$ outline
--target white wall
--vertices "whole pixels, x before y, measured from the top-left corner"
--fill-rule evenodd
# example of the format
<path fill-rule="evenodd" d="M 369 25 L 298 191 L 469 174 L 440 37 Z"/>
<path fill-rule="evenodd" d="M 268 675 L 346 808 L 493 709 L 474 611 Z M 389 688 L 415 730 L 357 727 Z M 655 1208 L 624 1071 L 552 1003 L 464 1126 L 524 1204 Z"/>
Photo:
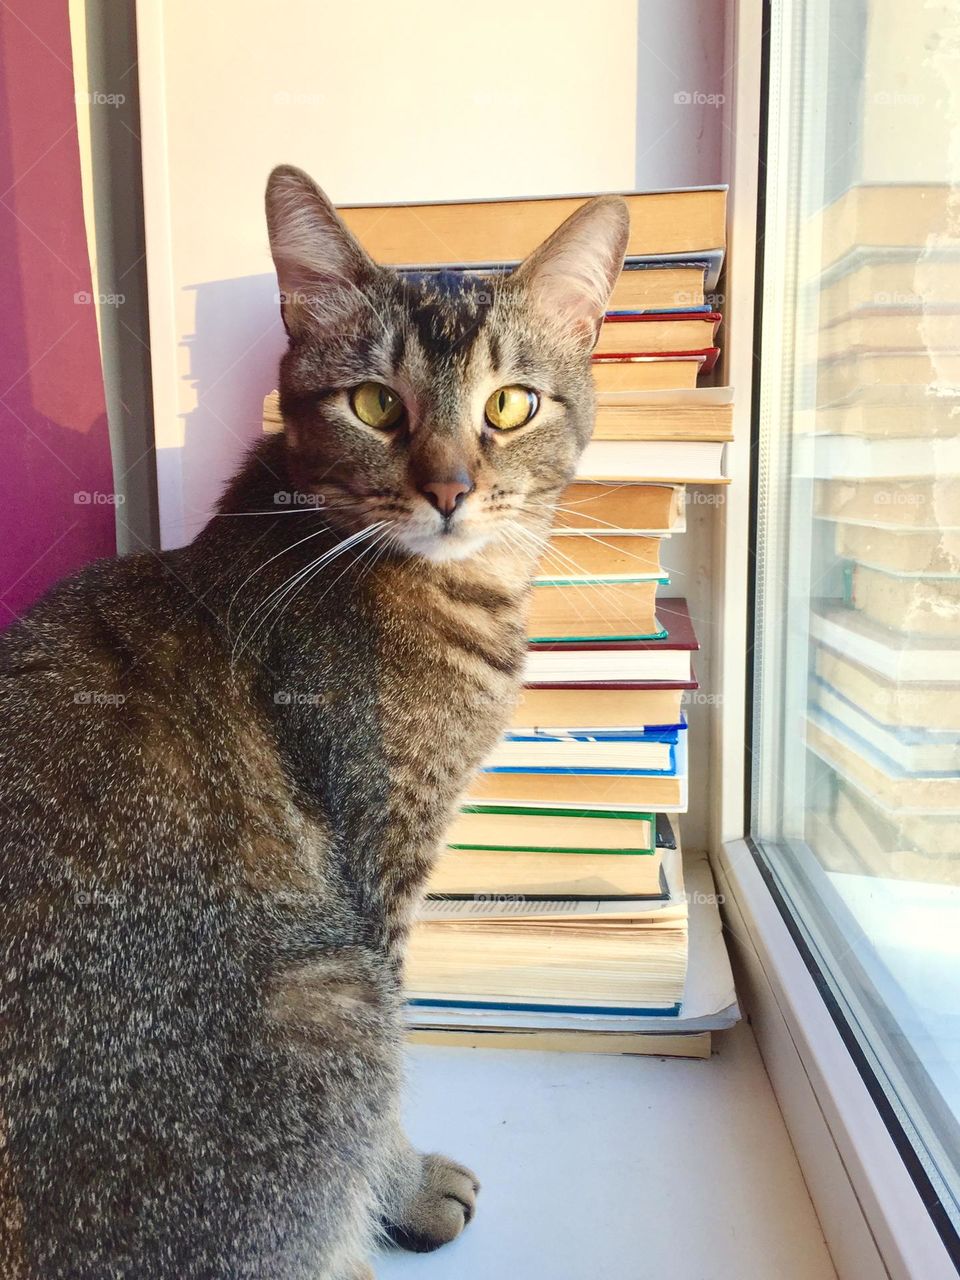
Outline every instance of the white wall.
<path fill-rule="evenodd" d="M 275 367 L 283 346 L 262 209 L 265 178 L 272 165 L 287 160 L 309 169 L 337 202 L 376 202 L 567 193 L 706 184 L 721 181 L 725 0 L 488 0 L 481 6 L 437 0 L 277 0 L 270 5 L 244 0 L 140 0 L 138 16 L 151 330 L 161 537 L 168 548 L 192 538 L 243 452 L 259 433 L 261 398 L 275 386 Z M 708 562 L 713 508 L 699 507 L 689 533 L 667 552 L 680 570 L 674 589 L 687 594 L 704 633 L 710 626 Z M 698 778 L 705 783 L 707 764 L 702 708 L 693 707 L 692 757 Z M 698 786 L 686 838 L 704 843 L 704 788 Z"/>

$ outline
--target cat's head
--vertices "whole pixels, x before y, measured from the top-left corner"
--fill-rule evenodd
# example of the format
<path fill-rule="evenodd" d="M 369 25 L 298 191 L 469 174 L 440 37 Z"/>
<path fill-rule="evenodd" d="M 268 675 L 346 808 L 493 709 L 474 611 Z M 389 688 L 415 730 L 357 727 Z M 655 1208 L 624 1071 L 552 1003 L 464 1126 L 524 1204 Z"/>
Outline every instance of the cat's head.
<path fill-rule="evenodd" d="M 282 165 L 271 174 L 266 193 L 267 220 L 290 346 L 280 365 L 280 400 L 292 478 L 300 492 L 317 496 L 334 528 L 348 534 L 384 521 L 394 546 L 437 561 L 471 555 L 498 537 L 523 540 L 523 529 L 543 530 L 552 504 L 570 480 L 592 428 L 594 405 L 590 358 L 610 293 L 622 265 L 628 234 L 628 208 L 618 197 L 599 197 L 582 206 L 515 270 L 498 278 L 446 272 L 409 277 L 374 263 L 343 224 L 325 194 L 299 169 Z"/>

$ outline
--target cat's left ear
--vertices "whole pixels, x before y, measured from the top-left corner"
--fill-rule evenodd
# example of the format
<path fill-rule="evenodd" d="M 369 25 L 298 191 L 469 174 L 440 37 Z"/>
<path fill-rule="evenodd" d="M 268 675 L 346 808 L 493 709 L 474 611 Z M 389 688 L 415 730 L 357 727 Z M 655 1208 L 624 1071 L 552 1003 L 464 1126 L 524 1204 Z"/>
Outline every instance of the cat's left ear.
<path fill-rule="evenodd" d="M 379 270 L 343 223 L 329 198 L 305 172 L 289 164 L 273 169 L 266 188 L 266 212 L 270 244 L 280 286 L 282 319 L 292 337 L 306 330 L 315 331 L 342 320 L 346 314 L 363 305 L 361 286 Z"/>
<path fill-rule="evenodd" d="M 512 277 L 547 315 L 567 326 L 593 348 L 596 342 L 609 298 L 623 265 L 629 234 L 629 212 L 625 201 L 618 196 L 600 196 L 589 201 L 578 209 L 516 269 Z"/>

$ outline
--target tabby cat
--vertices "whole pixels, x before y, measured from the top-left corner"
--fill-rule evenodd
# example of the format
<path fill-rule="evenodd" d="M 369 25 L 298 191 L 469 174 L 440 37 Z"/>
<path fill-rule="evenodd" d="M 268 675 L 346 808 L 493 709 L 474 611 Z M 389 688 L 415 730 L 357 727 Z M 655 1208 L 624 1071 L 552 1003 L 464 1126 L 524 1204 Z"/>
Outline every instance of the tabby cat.
<path fill-rule="evenodd" d="M 5 1279 L 352 1280 L 370 1276 L 369 1253 L 387 1237 L 410 1250 L 430 1250 L 456 1237 L 474 1213 L 478 1185 L 471 1171 L 441 1156 L 414 1153 L 399 1127 L 402 946 L 426 876 L 468 780 L 502 731 L 518 692 L 531 581 L 558 496 L 570 479 L 593 422 L 590 352 L 626 247 L 628 211 L 616 196 L 588 201 L 515 271 L 497 280 L 432 273 L 407 278 L 372 262 L 309 176 L 284 165 L 269 178 L 266 215 L 290 345 L 279 366 L 283 434 L 263 438 L 227 489 L 212 520 L 187 548 L 97 563 L 55 588 L 0 640 L 0 1269 Z"/>

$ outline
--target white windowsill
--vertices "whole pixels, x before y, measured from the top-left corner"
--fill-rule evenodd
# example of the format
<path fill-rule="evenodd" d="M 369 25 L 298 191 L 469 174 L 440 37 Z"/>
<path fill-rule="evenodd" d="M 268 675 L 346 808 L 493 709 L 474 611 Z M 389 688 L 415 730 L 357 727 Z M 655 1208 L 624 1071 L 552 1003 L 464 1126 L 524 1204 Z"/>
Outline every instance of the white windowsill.
<path fill-rule="evenodd" d="M 379 1278 L 486 1280 L 492 1276 L 522 1277 L 526 1280 L 585 1280 L 607 1276 L 633 1280 L 662 1275 L 673 1280 L 834 1280 L 835 1273 L 793 1149 L 749 1026 L 743 1024 L 717 1037 L 720 1052 L 707 1061 L 419 1047 L 411 1051 L 409 1130 L 418 1146 L 444 1152 L 474 1167 L 483 1184 L 477 1218 L 457 1242 L 429 1256 L 393 1254 L 375 1259 Z"/>
<path fill-rule="evenodd" d="M 730 948 L 738 969 L 738 989 L 751 1013 L 757 1041 L 798 1155 L 841 1280 L 956 1280 L 957 1273 L 873 1101 L 744 841 L 725 844 L 713 867 L 719 890 L 726 896 L 724 914 Z"/>

